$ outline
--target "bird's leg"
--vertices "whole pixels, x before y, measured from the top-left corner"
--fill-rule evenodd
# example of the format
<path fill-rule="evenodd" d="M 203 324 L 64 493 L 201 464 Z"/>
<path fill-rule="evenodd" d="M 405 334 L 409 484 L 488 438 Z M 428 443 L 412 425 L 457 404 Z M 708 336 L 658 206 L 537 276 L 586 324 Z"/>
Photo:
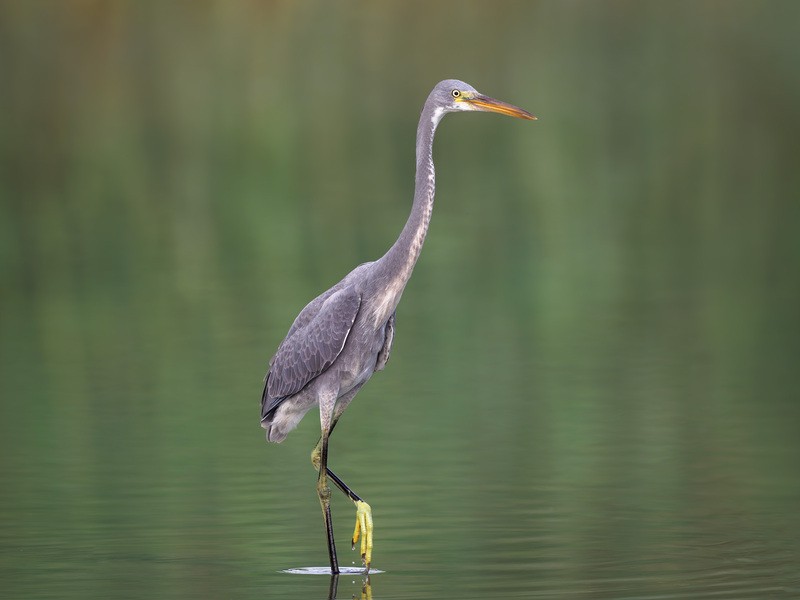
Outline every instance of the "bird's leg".
<path fill-rule="evenodd" d="M 337 476 L 328 468 L 326 466 L 326 473 L 338 488 L 354 502 L 361 501 L 363 500 L 358 496 Z M 320 471 L 322 443 L 322 436 L 321 436 L 314 450 L 312 451 L 311 458 L 312 465 L 314 466 L 315 470 Z M 329 438 L 338 421 L 338 417 L 335 416 L 328 430 L 328 438 Z"/>
<path fill-rule="evenodd" d="M 324 471 L 326 476 L 355 504 L 357 513 L 355 528 L 351 542 L 353 550 L 357 542 L 361 541 L 360 547 L 361 557 L 367 573 L 370 569 L 373 545 L 373 525 L 371 507 L 342 481 L 336 474 L 329 469 L 325 463 Z M 317 471 L 322 472 L 323 437 L 327 445 L 327 437 L 323 434 L 311 455 L 311 461 Z M 327 434 L 329 435 L 336 423 L 334 420 Z"/>
<path fill-rule="evenodd" d="M 334 473 L 329 469 L 327 469 L 327 474 L 337 487 L 354 502 L 357 511 L 355 527 L 351 543 L 354 550 L 357 542 L 361 540 L 360 548 L 361 558 L 368 574 L 371 563 L 373 544 L 373 523 L 371 509 L 370 505 L 364 501 L 354 492 Z"/>
<path fill-rule="evenodd" d="M 332 574 L 338 574 L 339 570 L 334 537 L 330 506 L 330 498 L 331 494 L 327 479 L 328 432 L 324 430 L 320 441 L 319 466 L 319 472 L 317 486 L 317 490 L 321 505 L 325 524 L 331 569 Z"/>

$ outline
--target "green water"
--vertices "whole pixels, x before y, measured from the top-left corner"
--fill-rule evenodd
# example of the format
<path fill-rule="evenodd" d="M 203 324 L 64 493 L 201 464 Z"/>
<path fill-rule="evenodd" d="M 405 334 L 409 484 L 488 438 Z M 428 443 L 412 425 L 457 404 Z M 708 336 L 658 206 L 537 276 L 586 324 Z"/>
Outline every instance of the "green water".
<path fill-rule="evenodd" d="M 285 574 L 284 570 L 324 566 L 328 557 L 309 456 L 320 432 L 314 411 L 282 445 L 266 445 L 258 423 L 261 382 L 267 361 L 302 305 L 359 263 L 376 258 L 393 242 L 411 206 L 415 122 L 426 93 L 442 77 L 457 77 L 541 117 L 535 124 L 489 115 L 453 115 L 442 122 L 436 146 L 438 194 L 429 240 L 399 308 L 393 358 L 352 403 L 332 438 L 330 466 L 374 507 L 376 576 L 341 575 L 337 597 L 414 598 L 793 598 L 800 596 L 800 202 L 800 87 L 795 2 L 362 3 L 173 4 L 16 2 L 0 3 L 0 436 L 0 596 L 11 598 L 328 598 L 329 577 Z M 355 513 L 351 502 L 335 494 L 333 508 L 341 564 L 360 562 L 348 546 Z"/>

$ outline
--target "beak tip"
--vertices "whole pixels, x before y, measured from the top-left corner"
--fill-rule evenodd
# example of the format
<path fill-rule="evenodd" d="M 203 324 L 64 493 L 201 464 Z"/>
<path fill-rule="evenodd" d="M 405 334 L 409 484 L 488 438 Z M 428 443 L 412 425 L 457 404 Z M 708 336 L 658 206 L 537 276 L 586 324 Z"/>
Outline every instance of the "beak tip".
<path fill-rule="evenodd" d="M 510 104 L 486 96 L 479 95 L 467 101 L 474 106 L 479 110 L 498 113 L 527 120 L 538 120 L 538 118 L 525 110 Z"/>

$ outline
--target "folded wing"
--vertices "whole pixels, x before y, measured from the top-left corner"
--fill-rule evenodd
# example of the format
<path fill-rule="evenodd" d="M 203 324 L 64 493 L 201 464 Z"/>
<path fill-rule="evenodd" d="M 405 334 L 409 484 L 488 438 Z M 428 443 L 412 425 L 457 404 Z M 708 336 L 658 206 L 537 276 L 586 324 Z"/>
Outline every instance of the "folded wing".
<path fill-rule="evenodd" d="M 297 393 L 332 365 L 343 349 L 361 306 L 361 297 L 351 285 L 335 292 L 326 298 L 320 305 L 313 302 L 307 306 L 301 314 L 271 360 L 262 396 L 262 421 L 278 407 L 284 399 Z M 309 311 L 313 314 L 303 314 Z"/>

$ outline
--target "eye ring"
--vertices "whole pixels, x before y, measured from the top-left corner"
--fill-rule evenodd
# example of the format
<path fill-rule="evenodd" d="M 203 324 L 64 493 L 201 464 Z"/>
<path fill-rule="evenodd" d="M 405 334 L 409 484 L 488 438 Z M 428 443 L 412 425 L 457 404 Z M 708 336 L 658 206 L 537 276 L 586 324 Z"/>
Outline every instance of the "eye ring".
<path fill-rule="evenodd" d="M 458 89 L 455 89 L 451 91 L 453 98 L 457 98 L 460 97 L 461 93 Z"/>

